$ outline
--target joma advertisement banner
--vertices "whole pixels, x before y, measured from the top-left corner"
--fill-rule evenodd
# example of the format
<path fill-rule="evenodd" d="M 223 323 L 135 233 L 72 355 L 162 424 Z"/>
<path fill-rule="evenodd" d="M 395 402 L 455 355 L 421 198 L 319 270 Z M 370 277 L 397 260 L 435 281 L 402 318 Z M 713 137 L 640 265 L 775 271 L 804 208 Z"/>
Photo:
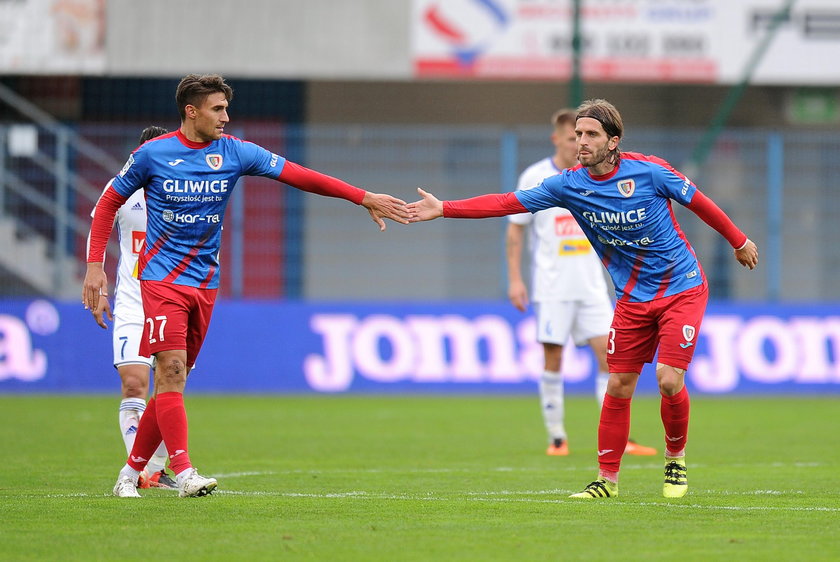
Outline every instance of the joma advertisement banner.
<path fill-rule="evenodd" d="M 533 392 L 542 367 L 541 347 L 535 343 L 534 316 L 519 313 L 505 302 L 379 303 L 334 303 L 228 302 L 218 303 L 206 342 L 188 384 L 191 391 L 323 393 L 362 392 L 385 393 L 436 392 Z M 695 358 L 686 378 L 691 391 L 710 393 L 840 393 L 840 304 L 801 305 L 711 304 L 698 337 Z M 36 301 L 0 301 L 0 392 L 118 392 L 119 382 L 112 363 L 111 334 L 95 325 L 90 314 L 77 304 Z M 569 345 L 563 361 L 567 392 L 592 393 L 596 366 L 590 350 Z M 655 374 L 647 365 L 638 386 L 639 392 L 656 393 Z"/>
<path fill-rule="evenodd" d="M 695 82 L 730 84 L 739 83 L 753 55 L 757 52 L 782 5 L 782 0 L 587 0 L 581 2 L 582 76 L 588 81 Z M 573 19 L 573 0 L 412 0 L 412 51 L 414 76 L 432 78 L 507 78 L 567 80 L 571 74 Z M 832 63 L 840 58 L 840 3 L 836 0 L 799 0 L 780 20 L 774 36 L 755 69 L 752 83 L 787 85 L 836 85 L 840 80 L 840 65 Z"/>

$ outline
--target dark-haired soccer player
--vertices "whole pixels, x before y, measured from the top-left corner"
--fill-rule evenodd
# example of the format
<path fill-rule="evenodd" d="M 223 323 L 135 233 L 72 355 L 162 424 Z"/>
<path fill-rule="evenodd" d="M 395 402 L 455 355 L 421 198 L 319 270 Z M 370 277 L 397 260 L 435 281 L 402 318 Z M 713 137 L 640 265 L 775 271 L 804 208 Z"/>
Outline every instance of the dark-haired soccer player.
<path fill-rule="evenodd" d="M 409 205 L 413 222 L 438 218 L 483 218 L 523 212 L 535 212 L 555 206 L 565 207 L 573 214 L 609 272 L 616 289 L 617 301 L 608 342 L 609 380 L 598 431 L 599 477 L 573 498 L 604 498 L 618 496 L 619 466 L 629 435 L 631 401 L 642 366 L 658 353 L 656 373 L 661 396 L 661 416 L 665 432 L 665 474 L 663 490 L 664 497 L 683 497 L 687 491 L 685 455 L 689 416 L 689 398 L 683 379 L 691 360 L 708 298 L 707 282 L 701 266 L 673 214 L 671 199 L 687 207 L 723 236 L 733 247 L 736 260 L 751 270 L 759 263 L 756 245 L 734 225 L 727 215 L 688 179 L 658 157 L 619 151 L 624 122 L 615 107 L 603 99 L 585 101 L 578 109 L 575 131 L 580 165 L 546 179 L 535 189 L 503 194 L 489 194 L 464 200 L 443 202 L 420 189 L 422 199 Z"/>
<path fill-rule="evenodd" d="M 143 190 L 138 190 L 118 209 L 115 221 L 119 235 L 120 255 L 117 273 L 113 314 L 107 295 L 100 296 L 97 306 L 91 311 L 96 322 L 103 328 L 107 328 L 106 319 L 113 321 L 112 341 L 113 351 L 113 363 L 120 377 L 122 398 L 120 403 L 118 420 L 121 434 L 128 455 L 133 447 L 140 419 L 145 410 L 149 387 L 152 359 L 139 355 L 140 341 L 143 333 L 144 319 L 139 281 L 137 277 L 139 252 L 146 232 L 146 210 Z M 140 475 L 139 484 L 141 488 L 155 487 L 176 488 L 175 482 L 165 471 L 167 456 L 165 447 L 162 442 Z M 139 140 L 140 145 L 153 138 L 168 133 L 167 129 L 157 126 L 149 126 L 142 131 Z M 106 190 L 112 185 L 112 179 L 106 186 Z"/>
<path fill-rule="evenodd" d="M 220 75 L 188 75 L 181 80 L 175 93 L 182 124 L 178 130 L 145 143 L 133 152 L 121 171 L 98 201 L 91 229 L 87 270 L 82 293 L 83 305 L 93 310 L 102 294 L 107 295 L 107 280 L 101 263 L 116 211 L 133 192 L 145 187 L 148 221 L 145 241 L 139 259 L 140 279 L 146 330 L 141 342 L 140 355 L 156 358 L 155 396 L 149 400 L 126 464 L 121 470 L 113 491 L 118 497 L 140 497 L 136 490 L 138 477 L 161 440 L 165 442 L 181 498 L 210 494 L 218 486 L 215 479 L 202 476 L 192 466 L 188 450 L 188 428 L 183 396 L 188 373 L 194 365 L 208 327 L 219 283 L 219 253 L 222 223 L 228 200 L 240 175 L 267 176 L 300 189 L 322 195 L 343 198 L 367 208 L 373 220 L 384 230 L 384 218 L 407 224 L 408 212 L 404 202 L 387 194 L 375 194 L 301 166 L 252 143 L 224 134 L 229 119 L 227 111 L 233 92 Z"/>

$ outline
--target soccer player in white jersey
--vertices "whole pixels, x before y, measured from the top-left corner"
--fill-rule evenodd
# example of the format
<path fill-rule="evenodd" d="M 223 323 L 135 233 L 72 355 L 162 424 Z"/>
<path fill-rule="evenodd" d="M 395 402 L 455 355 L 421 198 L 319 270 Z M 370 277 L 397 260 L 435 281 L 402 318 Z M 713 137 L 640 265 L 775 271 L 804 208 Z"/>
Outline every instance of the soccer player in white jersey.
<path fill-rule="evenodd" d="M 144 318 L 139 281 L 137 277 L 139 253 L 144 241 L 146 228 L 146 209 L 143 189 L 133 194 L 117 212 L 116 221 L 120 245 L 120 257 L 117 273 L 116 290 L 113 313 L 107 296 L 101 296 L 97 307 L 92 310 L 96 322 L 107 330 L 106 318 L 113 322 L 113 363 L 121 379 L 122 399 L 119 408 L 119 427 L 126 449 L 126 453 L 130 453 L 142 415 L 146 407 L 146 399 L 149 391 L 150 371 L 153 365 L 153 359 L 139 355 L 139 348 L 144 326 Z M 175 481 L 165 472 L 166 454 L 165 445 L 162 441 L 139 478 L 139 487 L 177 488 Z M 168 132 L 164 127 L 150 126 L 143 130 L 139 140 L 140 144 Z"/>
<path fill-rule="evenodd" d="M 538 383 L 543 416 L 549 439 L 548 455 L 564 456 L 570 454 L 564 420 L 564 386 L 562 372 L 563 347 L 571 335 L 576 345 L 590 345 L 598 364 L 595 393 L 600 408 L 603 402 L 609 376 L 606 355 L 608 334 L 613 312 L 613 308 L 601 263 L 588 240 L 570 212 L 560 206 L 533 213 L 510 215 L 506 238 L 506 250 L 508 266 L 508 295 L 514 307 L 523 312 L 527 310 L 529 296 L 521 270 L 523 240 L 527 229 L 529 237 L 532 291 L 530 296 L 537 318 L 537 339 L 542 345 L 544 353 L 544 371 Z M 552 115 L 554 154 L 529 166 L 519 177 L 517 190 L 527 190 L 539 185 L 543 180 L 577 164 L 577 143 L 574 129 L 576 113 L 573 109 L 561 109 Z M 638 444 L 631 439 L 627 443 L 625 453 L 635 455 L 656 455 L 656 449 Z"/>

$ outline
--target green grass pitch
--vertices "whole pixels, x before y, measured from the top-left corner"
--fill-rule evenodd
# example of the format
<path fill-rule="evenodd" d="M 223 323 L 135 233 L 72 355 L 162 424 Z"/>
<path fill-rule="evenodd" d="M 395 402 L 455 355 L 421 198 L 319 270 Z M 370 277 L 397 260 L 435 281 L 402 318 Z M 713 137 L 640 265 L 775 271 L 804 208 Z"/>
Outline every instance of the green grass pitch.
<path fill-rule="evenodd" d="M 566 400 L 571 456 L 547 458 L 537 396 L 186 396 L 191 425 L 191 458 L 202 473 L 218 477 L 219 490 L 207 498 L 183 499 L 166 490 L 141 491 L 142 499 L 115 499 L 109 494 L 125 457 L 117 426 L 118 397 L 0 396 L 0 560 L 268 560 L 272 559 L 345 560 L 840 560 L 840 493 L 837 397 L 722 398 L 694 395 L 687 457 L 690 491 L 684 499 L 666 500 L 661 496 L 662 458 L 624 456 L 618 498 L 596 502 L 567 499 L 595 477 L 597 412 L 594 398 L 578 396 Z M 634 400 L 632 435 L 644 444 L 663 446 L 657 399 L 640 396 Z"/>

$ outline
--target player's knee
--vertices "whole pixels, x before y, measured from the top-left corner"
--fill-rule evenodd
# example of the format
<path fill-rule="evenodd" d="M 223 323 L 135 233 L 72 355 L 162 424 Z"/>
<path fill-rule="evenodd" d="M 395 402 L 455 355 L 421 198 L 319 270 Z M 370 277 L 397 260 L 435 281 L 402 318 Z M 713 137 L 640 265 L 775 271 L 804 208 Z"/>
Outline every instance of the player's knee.
<path fill-rule="evenodd" d="M 156 365 L 156 382 L 168 385 L 179 385 L 186 383 L 187 373 L 187 369 L 185 364 L 179 357 L 169 357 L 162 360 L 159 357 Z"/>
<path fill-rule="evenodd" d="M 659 381 L 659 389 L 662 394 L 666 396 L 672 396 L 676 394 L 681 390 L 683 385 L 682 381 L 678 381 L 673 379 L 663 379 Z"/>
<path fill-rule="evenodd" d="M 144 365 L 138 365 L 131 364 L 119 366 L 118 371 L 121 378 L 123 398 L 146 398 L 148 392 L 149 380 L 149 369 Z"/>
<path fill-rule="evenodd" d="M 137 376 L 126 376 L 123 380 L 122 391 L 123 389 L 123 398 L 141 398 L 145 399 L 148 391 L 148 382 Z"/>
<path fill-rule="evenodd" d="M 666 396 L 673 396 L 682 390 L 684 383 L 684 370 L 660 364 L 657 369 L 657 377 L 660 392 Z"/>

